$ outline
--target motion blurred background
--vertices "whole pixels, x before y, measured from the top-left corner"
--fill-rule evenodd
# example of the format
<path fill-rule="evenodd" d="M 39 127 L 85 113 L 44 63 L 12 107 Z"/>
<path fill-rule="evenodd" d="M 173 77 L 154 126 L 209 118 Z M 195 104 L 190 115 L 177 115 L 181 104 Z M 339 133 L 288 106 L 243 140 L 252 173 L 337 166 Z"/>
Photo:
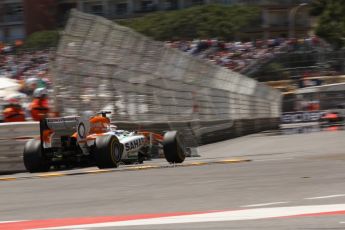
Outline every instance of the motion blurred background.
<path fill-rule="evenodd" d="M 52 85 L 54 65 L 59 54 L 55 53 L 71 10 L 75 8 L 82 12 L 104 17 L 124 26 L 129 27 L 157 41 L 163 42 L 165 46 L 179 50 L 199 60 L 201 59 L 265 83 L 281 91 L 283 96 L 282 112 L 315 111 L 336 108 L 342 105 L 345 94 L 344 77 L 344 24 L 344 7 L 341 1 L 307 0 L 282 0 L 278 1 L 260 0 L 255 1 L 241 0 L 216 1 L 212 0 L 107 0 L 101 1 L 87 0 L 8 0 L 0 2 L 0 75 L 1 81 L 0 92 L 1 104 L 5 110 L 9 104 L 21 105 L 26 120 L 38 120 L 42 117 L 33 114 L 33 101 L 41 97 L 45 99 L 44 107 L 49 107 L 49 116 L 74 114 L 78 112 L 79 108 L 64 101 L 57 105 L 57 98 L 64 96 L 62 91 L 54 92 Z M 119 115 L 118 120 L 127 120 L 124 117 L 139 113 L 135 109 L 146 111 L 144 99 L 126 96 L 125 100 L 118 95 L 115 104 L 98 106 L 110 110 Z M 35 89 L 46 89 L 43 94 L 34 95 Z M 90 87 L 88 95 L 98 94 L 96 89 Z M 68 84 L 74 80 L 64 77 L 64 83 Z M 192 112 L 198 109 L 198 103 L 193 103 Z M 145 49 L 146 54 L 156 51 Z M 99 91 L 105 91 L 100 85 Z M 198 97 L 195 93 L 190 97 Z"/>

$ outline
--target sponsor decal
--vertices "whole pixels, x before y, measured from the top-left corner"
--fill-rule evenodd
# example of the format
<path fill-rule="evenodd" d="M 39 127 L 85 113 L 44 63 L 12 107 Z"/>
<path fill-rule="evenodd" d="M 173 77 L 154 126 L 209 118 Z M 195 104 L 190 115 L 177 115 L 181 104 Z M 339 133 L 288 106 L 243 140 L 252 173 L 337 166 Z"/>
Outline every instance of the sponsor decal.
<path fill-rule="evenodd" d="M 71 128 L 75 129 L 77 124 L 78 118 L 79 117 L 66 117 L 64 118 L 52 118 L 46 119 L 47 126 L 51 129 L 56 130 L 60 130 L 73 129 Z"/>
<path fill-rule="evenodd" d="M 140 138 L 138 139 L 137 139 L 133 141 L 131 141 L 127 143 L 125 143 L 125 149 L 127 152 L 131 150 L 136 149 L 142 145 L 145 141 L 145 138 Z"/>
<path fill-rule="evenodd" d="M 77 118 L 79 117 L 67 117 L 65 118 L 50 118 L 46 119 L 47 123 L 55 123 L 70 122 L 77 121 Z"/>
<path fill-rule="evenodd" d="M 308 111 L 306 112 L 295 112 L 283 113 L 282 117 L 281 118 L 281 122 L 284 124 L 294 123 L 307 122 L 315 122 L 319 120 L 321 116 L 325 114 L 327 112 L 323 111 Z"/>

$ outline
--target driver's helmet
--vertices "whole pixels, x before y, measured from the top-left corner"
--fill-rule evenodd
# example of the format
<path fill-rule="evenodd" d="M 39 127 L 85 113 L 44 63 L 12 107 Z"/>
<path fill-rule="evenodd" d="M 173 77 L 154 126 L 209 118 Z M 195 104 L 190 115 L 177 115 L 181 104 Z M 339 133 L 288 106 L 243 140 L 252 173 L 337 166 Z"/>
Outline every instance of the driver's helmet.
<path fill-rule="evenodd" d="M 34 90 L 33 96 L 36 98 L 42 98 L 47 96 L 48 94 L 48 92 L 46 88 L 38 88 Z"/>
<path fill-rule="evenodd" d="M 90 132 L 93 133 L 100 133 L 109 132 L 111 130 L 110 125 L 110 119 L 106 117 L 98 116 L 93 116 L 95 117 L 91 117 L 89 121 L 90 121 Z"/>

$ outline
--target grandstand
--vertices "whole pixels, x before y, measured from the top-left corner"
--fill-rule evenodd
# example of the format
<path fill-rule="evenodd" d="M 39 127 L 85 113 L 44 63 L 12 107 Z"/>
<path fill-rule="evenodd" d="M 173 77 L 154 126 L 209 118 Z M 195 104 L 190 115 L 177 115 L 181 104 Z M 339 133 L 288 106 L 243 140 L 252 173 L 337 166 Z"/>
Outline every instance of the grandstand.
<path fill-rule="evenodd" d="M 288 39 L 281 37 L 275 39 L 259 40 L 248 42 L 244 42 L 238 41 L 234 42 L 211 39 L 187 41 L 170 41 L 166 42 L 166 46 L 178 49 L 189 54 L 199 58 L 251 77 L 261 81 L 293 80 L 303 77 L 314 77 L 345 74 L 344 58 L 345 60 L 344 51 L 333 51 L 329 45 L 321 39 L 315 36 L 311 36 L 303 39 Z"/>

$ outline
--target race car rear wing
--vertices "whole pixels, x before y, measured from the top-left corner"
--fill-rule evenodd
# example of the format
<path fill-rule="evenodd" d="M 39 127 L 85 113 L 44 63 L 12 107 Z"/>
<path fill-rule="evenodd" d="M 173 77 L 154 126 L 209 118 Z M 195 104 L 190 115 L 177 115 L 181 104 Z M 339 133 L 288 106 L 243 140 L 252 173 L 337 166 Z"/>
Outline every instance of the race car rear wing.
<path fill-rule="evenodd" d="M 53 118 L 49 118 L 43 119 L 40 123 L 40 127 L 41 131 L 43 130 L 50 129 L 56 132 L 72 131 L 72 129 L 75 133 L 76 127 L 76 126 L 79 120 L 79 116 L 71 116 L 69 117 Z"/>
<path fill-rule="evenodd" d="M 75 133 L 77 128 L 76 128 L 79 121 L 80 116 L 69 116 L 71 117 L 51 118 L 46 118 L 40 121 L 40 135 L 42 146 L 43 148 L 52 147 L 52 142 L 53 138 L 58 139 L 62 136 L 70 136 L 74 133 Z"/>

